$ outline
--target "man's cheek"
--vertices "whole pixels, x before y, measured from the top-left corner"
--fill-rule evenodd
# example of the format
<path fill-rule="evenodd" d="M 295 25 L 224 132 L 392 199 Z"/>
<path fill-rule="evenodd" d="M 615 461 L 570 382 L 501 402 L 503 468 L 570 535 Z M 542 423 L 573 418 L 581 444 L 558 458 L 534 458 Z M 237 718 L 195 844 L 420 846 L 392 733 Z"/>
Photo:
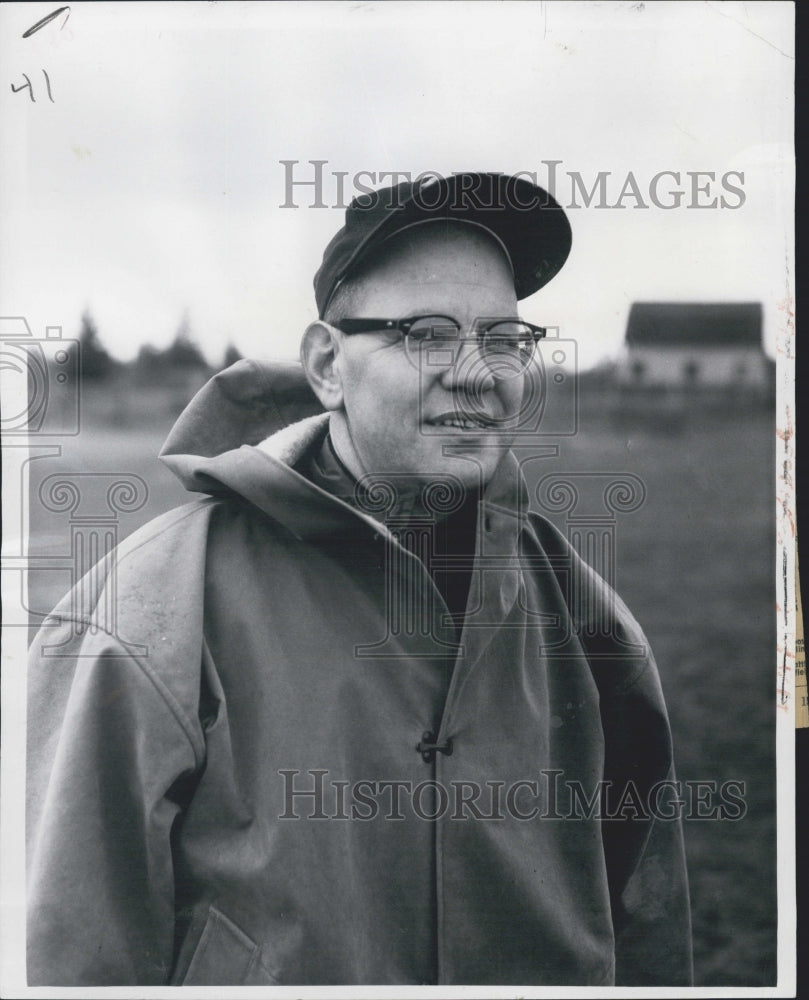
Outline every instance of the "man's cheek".
<path fill-rule="evenodd" d="M 536 391 L 533 385 L 526 385 L 526 377 L 522 377 L 506 384 L 501 395 L 503 402 L 504 412 L 510 423 L 516 424 L 524 407 L 530 404 L 535 397 Z"/>

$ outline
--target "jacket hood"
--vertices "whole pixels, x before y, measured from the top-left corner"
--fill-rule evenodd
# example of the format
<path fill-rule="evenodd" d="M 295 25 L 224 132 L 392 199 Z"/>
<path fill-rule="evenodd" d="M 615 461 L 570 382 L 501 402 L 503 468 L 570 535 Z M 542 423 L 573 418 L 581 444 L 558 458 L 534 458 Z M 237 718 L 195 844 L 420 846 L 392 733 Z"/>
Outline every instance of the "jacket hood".
<path fill-rule="evenodd" d="M 306 450 L 325 435 L 329 418 L 311 389 L 299 363 L 270 363 L 242 360 L 213 377 L 193 398 L 173 426 L 159 457 L 190 491 L 216 496 L 239 495 L 286 526 L 300 538 L 324 536 L 345 528 L 356 516 L 351 508 L 327 494 L 290 467 Z"/>
<path fill-rule="evenodd" d="M 323 441 L 328 425 L 328 415 L 312 390 L 299 363 L 242 360 L 211 378 L 196 394 L 175 423 L 159 455 L 188 490 L 216 496 L 237 493 L 283 523 L 299 537 L 323 536 L 356 524 L 357 516 L 379 530 L 380 524 L 319 488 L 291 467 L 308 451 Z M 527 508 L 527 493 L 516 458 L 509 452 L 485 492 L 485 499 L 514 513 Z"/>
<path fill-rule="evenodd" d="M 161 458 L 190 490 L 197 489 L 186 463 L 177 460 L 183 456 L 213 457 L 245 445 L 256 445 L 277 431 L 302 419 L 317 414 L 323 414 L 324 410 L 305 377 L 302 367 L 298 362 L 259 362 L 251 360 L 241 360 L 211 378 L 191 400 L 174 425 L 160 453 Z"/>

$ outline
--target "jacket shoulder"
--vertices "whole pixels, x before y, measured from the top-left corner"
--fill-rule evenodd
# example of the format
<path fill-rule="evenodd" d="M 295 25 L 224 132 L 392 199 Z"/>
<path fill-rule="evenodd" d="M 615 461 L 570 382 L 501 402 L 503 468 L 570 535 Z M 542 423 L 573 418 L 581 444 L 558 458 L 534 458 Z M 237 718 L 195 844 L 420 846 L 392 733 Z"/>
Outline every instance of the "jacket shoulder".
<path fill-rule="evenodd" d="M 66 684 L 78 668 L 87 669 L 93 661 L 128 661 L 138 668 L 136 672 L 150 678 L 190 716 L 194 716 L 202 655 L 206 552 L 211 519 L 221 501 L 203 499 L 181 506 L 155 518 L 131 534 L 90 569 L 61 600 L 45 620 L 31 647 L 30 672 L 48 678 L 46 689 L 53 690 L 59 676 Z"/>

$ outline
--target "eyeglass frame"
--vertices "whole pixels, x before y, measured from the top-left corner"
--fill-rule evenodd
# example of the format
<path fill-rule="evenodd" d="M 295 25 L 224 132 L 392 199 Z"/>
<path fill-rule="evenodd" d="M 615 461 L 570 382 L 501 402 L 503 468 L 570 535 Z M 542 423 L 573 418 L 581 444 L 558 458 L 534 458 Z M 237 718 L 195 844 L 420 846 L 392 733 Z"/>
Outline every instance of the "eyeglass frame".
<path fill-rule="evenodd" d="M 531 354 L 522 358 L 527 366 L 533 357 L 537 342 L 547 336 L 547 329 L 515 317 L 477 318 L 472 325 L 473 336 L 462 336 L 462 326 L 458 321 L 451 317 L 440 314 L 425 314 L 400 320 L 372 318 L 345 318 L 329 324 L 348 336 L 365 333 L 383 333 L 396 331 L 400 333 L 404 342 L 406 356 L 413 364 L 412 349 L 408 338 L 411 328 L 420 320 L 427 319 L 446 320 L 448 325 L 455 329 L 458 335 L 458 342 L 474 342 L 480 350 L 485 346 L 484 336 L 491 329 L 499 324 L 516 323 L 526 327 L 531 337 Z M 431 329 L 441 329 L 440 324 L 434 323 Z M 429 343 L 426 338 L 420 343 Z"/>

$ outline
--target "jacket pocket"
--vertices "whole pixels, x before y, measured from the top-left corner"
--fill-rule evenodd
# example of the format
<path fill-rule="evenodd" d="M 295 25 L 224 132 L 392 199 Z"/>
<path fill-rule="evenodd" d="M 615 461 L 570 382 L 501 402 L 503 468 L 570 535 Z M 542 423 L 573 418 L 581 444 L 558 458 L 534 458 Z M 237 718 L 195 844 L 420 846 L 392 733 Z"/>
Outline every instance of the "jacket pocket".
<path fill-rule="evenodd" d="M 181 981 L 181 985 L 248 985 L 273 984 L 277 981 L 267 971 L 259 960 L 260 947 L 233 922 L 214 906 L 210 906 L 207 919 L 185 974 Z"/>

